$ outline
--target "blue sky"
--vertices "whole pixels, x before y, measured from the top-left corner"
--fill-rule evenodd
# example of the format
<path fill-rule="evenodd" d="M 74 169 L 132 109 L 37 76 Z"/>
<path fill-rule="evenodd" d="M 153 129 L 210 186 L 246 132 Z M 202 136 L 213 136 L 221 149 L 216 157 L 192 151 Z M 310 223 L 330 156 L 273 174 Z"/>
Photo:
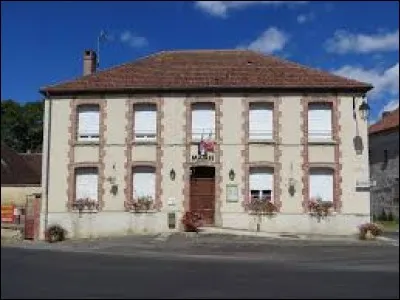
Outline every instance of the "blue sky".
<path fill-rule="evenodd" d="M 154 52 L 173 49 L 238 48 L 248 48 L 282 57 L 307 65 L 368 82 L 377 87 L 368 95 L 372 109 L 372 119 L 376 119 L 381 110 L 395 108 L 399 103 L 399 3 L 395 1 L 354 2 L 262 1 L 204 1 L 159 2 L 155 1 L 121 2 L 116 1 L 92 2 L 79 1 L 73 2 L 26 2 L 2 1 L 1 6 L 1 99 L 16 99 L 22 102 L 42 99 L 37 90 L 42 86 L 77 77 L 82 74 L 82 55 L 84 49 L 96 47 L 97 36 L 103 28 L 108 34 L 109 40 L 101 46 L 100 69 L 123 63 Z"/>

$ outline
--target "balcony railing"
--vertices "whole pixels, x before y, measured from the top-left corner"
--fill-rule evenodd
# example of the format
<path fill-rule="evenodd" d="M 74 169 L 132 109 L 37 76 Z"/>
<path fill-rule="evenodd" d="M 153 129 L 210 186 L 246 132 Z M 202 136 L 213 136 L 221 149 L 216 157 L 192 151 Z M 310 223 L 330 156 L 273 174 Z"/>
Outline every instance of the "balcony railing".
<path fill-rule="evenodd" d="M 200 138 L 207 139 L 210 137 L 211 134 L 211 139 L 215 140 L 215 132 L 214 128 L 204 127 L 202 128 L 193 128 L 192 131 L 192 140 L 199 141 L 202 139 Z"/>

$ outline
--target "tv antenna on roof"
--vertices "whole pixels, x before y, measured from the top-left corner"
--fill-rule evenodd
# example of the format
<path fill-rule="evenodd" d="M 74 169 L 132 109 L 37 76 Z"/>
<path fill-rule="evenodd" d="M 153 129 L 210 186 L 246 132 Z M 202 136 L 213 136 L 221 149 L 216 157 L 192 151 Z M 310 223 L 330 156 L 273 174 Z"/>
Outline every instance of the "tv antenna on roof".
<path fill-rule="evenodd" d="M 108 36 L 106 32 L 103 30 L 101 30 L 99 35 L 97 39 L 97 67 L 99 67 L 100 61 L 100 44 L 108 40 Z"/>

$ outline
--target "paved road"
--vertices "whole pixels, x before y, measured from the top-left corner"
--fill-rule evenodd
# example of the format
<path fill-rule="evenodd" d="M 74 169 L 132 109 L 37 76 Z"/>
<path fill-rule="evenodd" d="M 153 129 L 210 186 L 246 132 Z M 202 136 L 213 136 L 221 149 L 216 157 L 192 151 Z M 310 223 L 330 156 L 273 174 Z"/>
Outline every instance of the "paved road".
<path fill-rule="evenodd" d="M 81 247 L 76 252 L 52 250 L 2 247 L 1 264 L 1 298 L 138 298 L 298 298 L 386 298 L 399 299 L 399 268 L 398 247 L 367 244 L 368 246 L 301 244 L 279 242 L 270 245 L 232 242 L 210 243 L 206 240 L 196 243 L 196 247 L 190 247 L 182 241 L 174 240 L 173 246 L 164 246 L 166 241 L 158 241 L 150 245 L 148 241 L 137 241 L 130 248 L 128 240 L 108 241 L 102 249 L 101 242 L 96 242 L 97 247 Z"/>

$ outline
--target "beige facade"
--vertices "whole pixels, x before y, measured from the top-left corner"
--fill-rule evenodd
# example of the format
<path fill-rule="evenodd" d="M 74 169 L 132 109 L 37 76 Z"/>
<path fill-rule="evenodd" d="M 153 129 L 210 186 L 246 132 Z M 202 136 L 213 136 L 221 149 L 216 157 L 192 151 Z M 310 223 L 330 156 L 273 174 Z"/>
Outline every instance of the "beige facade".
<path fill-rule="evenodd" d="M 190 103 L 202 101 L 215 103 L 216 117 L 216 148 L 214 161 L 206 163 L 215 167 L 216 172 L 215 213 L 215 226 L 256 230 L 255 218 L 243 209 L 242 202 L 248 193 L 248 169 L 253 166 L 268 166 L 274 169 L 274 199 L 280 210 L 273 218 L 264 217 L 260 230 L 272 232 L 347 234 L 357 232 L 357 226 L 369 220 L 369 191 L 356 191 L 356 180 L 369 179 L 368 152 L 356 153 L 353 143 L 354 136 L 359 135 L 367 149 L 367 123 L 358 117 L 353 119 L 353 94 L 333 95 L 301 95 L 283 93 L 278 95 L 258 94 L 245 95 L 239 94 L 228 94 L 200 96 L 184 94 L 148 96 L 141 95 L 95 96 L 84 98 L 52 98 L 45 101 L 43 170 L 42 174 L 43 190 L 49 190 L 43 196 L 41 232 L 49 225 L 57 223 L 63 225 L 73 237 L 106 235 L 148 231 L 159 232 L 179 230 L 182 213 L 188 210 L 189 192 L 189 166 L 200 164 L 191 160 L 198 148 L 190 143 Z M 308 191 L 307 171 L 312 165 L 332 168 L 335 173 L 335 213 L 322 220 L 310 217 L 303 207 Z M 125 209 L 131 190 L 131 170 L 134 165 L 150 165 L 156 168 L 156 198 L 160 205 L 158 210 L 146 213 L 132 213 Z M 98 212 L 79 216 L 71 207 L 74 186 L 73 171 L 76 166 L 98 166 L 99 174 L 99 196 L 101 204 Z M 330 102 L 333 106 L 334 131 L 336 135 L 331 143 L 309 144 L 305 136 L 306 101 Z M 134 144 L 131 138 L 132 119 L 131 106 L 138 102 L 151 102 L 157 104 L 157 125 L 158 145 Z M 274 104 L 274 137 L 272 141 L 261 143 L 249 143 L 247 137 L 249 103 L 261 101 Z M 78 144 L 74 140 L 76 106 L 80 103 L 99 103 L 101 108 L 101 136 L 98 144 Z M 238 202 L 227 202 L 227 185 L 237 185 Z M 176 229 L 168 229 L 168 214 L 174 212 L 176 217 Z M 112 184 L 107 178 L 114 178 L 118 191 L 111 194 Z M 294 179 L 295 194 L 289 193 L 289 179 Z M 172 169 L 176 172 L 176 180 L 171 180 L 170 173 Z M 228 175 L 230 170 L 234 171 L 235 177 L 232 181 Z M 356 102 L 361 104 L 361 97 L 356 97 Z M 51 114 L 50 131 L 47 125 Z"/>

